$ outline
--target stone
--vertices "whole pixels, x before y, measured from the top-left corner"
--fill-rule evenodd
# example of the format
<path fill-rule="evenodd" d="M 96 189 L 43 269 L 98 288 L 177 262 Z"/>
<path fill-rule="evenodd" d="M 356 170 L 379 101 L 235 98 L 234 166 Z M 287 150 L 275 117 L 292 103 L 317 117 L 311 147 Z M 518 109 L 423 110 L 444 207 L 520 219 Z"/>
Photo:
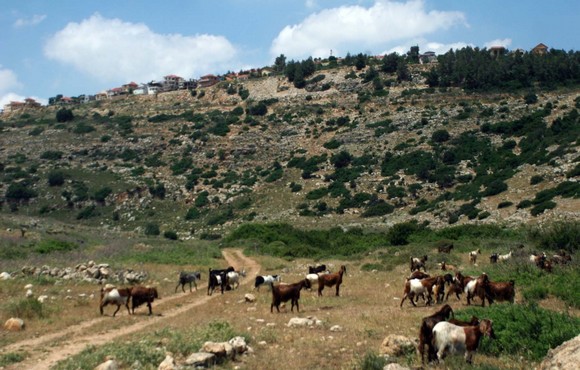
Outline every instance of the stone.
<path fill-rule="evenodd" d="M 315 325 L 318 326 L 322 325 L 322 321 L 317 319 L 314 317 L 300 318 L 296 317 L 290 319 L 287 325 L 289 327 L 298 327 L 311 326 Z"/>
<path fill-rule="evenodd" d="M 244 299 L 245 297 L 245 302 L 247 302 L 251 303 L 256 302 L 256 298 L 255 295 L 251 294 L 247 293 L 249 294 L 245 294 Z"/>
<path fill-rule="evenodd" d="M 391 363 L 384 366 L 383 370 L 410 370 L 410 368 L 408 367 L 406 367 L 396 363 Z"/>
<path fill-rule="evenodd" d="M 166 358 L 162 361 L 158 367 L 158 370 L 173 370 L 176 368 L 174 359 L 170 353 L 166 354 Z"/>
<path fill-rule="evenodd" d="M 203 352 L 211 353 L 215 355 L 219 358 L 227 358 L 234 359 L 235 355 L 234 349 L 232 345 L 226 342 L 213 342 L 209 341 L 204 343 L 200 351 Z"/>
<path fill-rule="evenodd" d="M 245 352 L 247 349 L 247 344 L 244 337 L 238 336 L 229 340 L 228 342 L 233 348 L 237 354 L 241 354 Z"/>
<path fill-rule="evenodd" d="M 113 359 L 110 359 L 102 363 L 96 367 L 95 368 L 94 370 L 118 370 L 119 368 L 119 366 L 117 362 Z"/>
<path fill-rule="evenodd" d="M 7 272 L 3 272 L 1 273 L 0 274 L 0 280 L 8 280 L 12 278 L 12 276 Z"/>
<path fill-rule="evenodd" d="M 11 331 L 19 331 L 24 330 L 25 326 L 25 324 L 23 320 L 19 318 L 10 318 L 5 322 L 4 327 L 6 330 Z"/>
<path fill-rule="evenodd" d="M 341 331 L 344 329 L 339 325 L 335 325 L 330 328 L 330 331 L 337 332 Z"/>
<path fill-rule="evenodd" d="M 378 352 L 382 355 L 397 356 L 404 355 L 416 349 L 415 344 L 413 340 L 405 336 L 392 334 L 386 337 L 383 341 Z"/>
<path fill-rule="evenodd" d="M 554 349 L 550 349 L 543 361 L 539 364 L 538 370 L 567 370 L 578 369 L 578 364 L 580 360 L 580 334 L 574 338 L 570 339 Z"/>
<path fill-rule="evenodd" d="M 185 361 L 186 366 L 199 367 L 209 367 L 213 366 L 216 362 L 216 357 L 214 354 L 205 352 L 192 353 Z"/>

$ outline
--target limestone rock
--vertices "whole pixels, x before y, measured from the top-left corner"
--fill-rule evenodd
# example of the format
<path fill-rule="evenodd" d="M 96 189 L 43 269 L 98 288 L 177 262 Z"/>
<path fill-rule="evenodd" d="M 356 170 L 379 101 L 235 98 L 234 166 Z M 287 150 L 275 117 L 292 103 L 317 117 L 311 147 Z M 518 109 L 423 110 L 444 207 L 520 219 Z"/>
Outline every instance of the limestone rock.
<path fill-rule="evenodd" d="M 396 363 L 392 363 L 384 366 L 383 370 L 410 370 L 410 368 L 408 367 L 406 367 Z"/>
<path fill-rule="evenodd" d="M 166 358 L 162 361 L 158 367 L 158 370 L 173 370 L 176 368 L 174 359 L 171 354 L 166 354 Z"/>
<path fill-rule="evenodd" d="M 199 353 L 194 353 L 189 356 L 185 361 L 186 366 L 191 366 L 196 368 L 199 367 L 209 367 L 213 366 L 216 362 L 216 357 L 213 353 L 201 352 L 197 352 Z"/>
<path fill-rule="evenodd" d="M 246 338 L 241 337 L 240 335 L 229 340 L 228 342 L 233 348 L 237 354 L 241 354 L 247 351 L 247 345 L 245 339 Z"/>
<path fill-rule="evenodd" d="M 227 358 L 234 359 L 235 355 L 234 349 L 232 345 L 226 342 L 213 342 L 209 341 L 204 343 L 200 351 L 214 354 L 217 358 Z"/>
<path fill-rule="evenodd" d="M 404 336 L 392 334 L 386 337 L 383 341 L 379 350 L 379 354 L 383 355 L 396 356 L 403 355 L 411 351 L 415 351 L 415 344 L 413 340 Z"/>
<path fill-rule="evenodd" d="M 11 331 L 19 331 L 24 330 L 25 326 L 25 324 L 23 320 L 19 318 L 10 318 L 5 322 L 4 327 L 6 330 Z"/>
<path fill-rule="evenodd" d="M 96 367 L 95 368 L 94 370 L 118 370 L 119 368 L 119 366 L 117 362 L 113 359 L 108 359 L 108 360 L 103 363 L 102 363 Z"/>
<path fill-rule="evenodd" d="M 290 319 L 287 325 L 289 327 L 300 327 L 317 325 L 318 326 L 322 325 L 322 321 L 314 317 L 300 318 L 296 317 Z"/>
<path fill-rule="evenodd" d="M 1 274 L 0 272 L 0 280 L 8 280 L 12 278 L 10 274 L 11 273 L 6 272 L 2 272 Z"/>
<path fill-rule="evenodd" d="M 246 293 L 244 297 L 246 302 L 252 303 L 256 301 L 256 299 L 255 295 L 248 293 L 247 295 Z"/>
<path fill-rule="evenodd" d="M 563 343 L 555 349 L 550 349 L 544 360 L 541 363 L 538 368 L 540 370 L 568 370 L 577 369 L 580 358 L 580 335 Z"/>

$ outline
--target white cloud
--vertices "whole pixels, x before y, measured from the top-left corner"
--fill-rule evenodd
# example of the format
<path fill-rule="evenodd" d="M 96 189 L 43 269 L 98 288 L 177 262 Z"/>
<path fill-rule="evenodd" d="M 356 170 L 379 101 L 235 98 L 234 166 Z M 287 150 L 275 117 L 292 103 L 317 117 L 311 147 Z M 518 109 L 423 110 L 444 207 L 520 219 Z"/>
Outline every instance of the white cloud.
<path fill-rule="evenodd" d="M 14 27 L 18 28 L 26 26 L 33 26 L 38 24 L 42 22 L 46 17 L 46 15 L 34 15 L 31 17 L 25 18 L 21 18 L 17 19 L 13 25 Z"/>
<path fill-rule="evenodd" d="M 377 47 L 400 40 L 412 39 L 457 25 L 467 26 L 464 14 L 460 12 L 450 11 L 426 11 L 423 0 L 411 0 L 404 3 L 385 0 L 376 0 L 374 4 L 367 8 L 357 5 L 327 9 L 311 15 L 298 24 L 285 27 L 278 35 L 272 43 L 270 51 L 273 56 L 284 54 L 288 57 L 295 58 L 312 56 L 317 57 L 327 57 L 331 48 L 336 56 L 350 51 L 355 52 Z"/>
<path fill-rule="evenodd" d="M 23 86 L 18 80 L 17 76 L 12 70 L 4 68 L 0 65 L 0 94 L 6 93 L 14 89 L 19 89 Z"/>
<path fill-rule="evenodd" d="M 159 79 L 166 74 L 176 74 L 186 78 L 196 78 L 203 74 L 221 71 L 230 67 L 237 52 L 233 45 L 223 36 L 204 35 L 186 36 L 179 34 L 156 34 L 145 25 L 125 22 L 118 19 L 106 19 L 97 13 L 79 23 L 70 23 L 64 28 L 49 38 L 44 47 L 44 52 L 47 57 L 69 65 L 93 77 L 106 82 L 124 83 L 130 81 L 143 82 Z"/>
<path fill-rule="evenodd" d="M 488 49 L 495 46 L 502 46 L 506 48 L 507 48 L 511 45 L 512 41 L 512 39 L 508 38 L 504 39 L 497 39 L 487 42 L 484 44 L 485 48 L 489 48 Z"/>

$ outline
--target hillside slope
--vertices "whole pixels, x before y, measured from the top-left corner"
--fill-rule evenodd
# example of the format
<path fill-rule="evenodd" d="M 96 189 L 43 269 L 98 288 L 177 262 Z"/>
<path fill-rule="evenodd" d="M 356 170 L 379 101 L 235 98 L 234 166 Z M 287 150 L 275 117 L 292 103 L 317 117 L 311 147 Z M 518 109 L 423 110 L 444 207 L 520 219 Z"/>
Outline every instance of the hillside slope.
<path fill-rule="evenodd" d="M 297 89 L 280 76 L 229 82 L 194 91 L 175 91 L 152 96 L 132 96 L 74 106 L 54 106 L 0 116 L 0 193 L 3 197 L 2 214 L 44 217 L 108 228 L 151 233 L 170 232 L 183 239 L 192 237 L 213 238 L 223 235 L 223 231 L 246 221 L 287 222 L 300 226 L 367 226 L 381 229 L 406 220 L 428 221 L 434 228 L 456 223 L 501 223 L 516 225 L 580 216 L 578 146 L 580 100 L 577 87 L 537 93 L 538 102 L 526 104 L 523 93 L 468 93 L 455 88 L 433 89 L 425 86 L 419 70 L 412 70 L 413 82 L 397 84 L 393 76 L 381 75 L 388 87 L 376 90 L 371 83 L 364 83 L 364 73 L 345 68 L 318 71 L 305 89 Z M 58 109 L 70 109 L 75 117 L 72 121 L 56 122 Z"/>

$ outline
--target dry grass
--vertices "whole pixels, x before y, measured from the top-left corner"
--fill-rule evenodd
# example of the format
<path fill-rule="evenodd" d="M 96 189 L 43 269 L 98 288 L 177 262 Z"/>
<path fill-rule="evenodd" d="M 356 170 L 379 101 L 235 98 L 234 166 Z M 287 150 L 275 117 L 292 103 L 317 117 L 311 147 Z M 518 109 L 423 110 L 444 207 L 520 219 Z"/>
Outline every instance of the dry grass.
<path fill-rule="evenodd" d="M 286 369 L 350 369 L 358 367 L 362 358 L 369 352 L 377 353 L 384 338 L 391 333 L 416 338 L 421 318 L 431 314 L 437 308 L 427 307 L 422 303 L 415 309 L 407 301 L 399 308 L 405 276 L 409 274 L 408 267 L 402 265 L 389 272 L 366 272 L 359 269 L 366 260 L 354 261 L 321 261 L 335 272 L 342 263 L 348 266 L 339 297 L 334 296 L 334 288 L 325 288 L 323 297 L 317 297 L 316 290 L 303 291 L 300 303 L 300 313 L 291 313 L 289 306 L 281 309 L 281 313 L 270 313 L 271 293 L 265 289 L 254 292 L 252 281 L 247 281 L 237 290 L 228 292 L 171 319 L 160 321 L 147 328 L 148 333 L 164 328 L 179 331 L 202 327 L 212 321 L 227 321 L 238 332 L 247 333 L 256 354 L 239 359 L 235 364 L 248 369 L 278 369 L 282 363 Z M 34 288 L 37 295 L 46 294 L 59 298 L 47 304 L 51 311 L 49 318 L 28 321 L 26 330 L 19 333 L 0 332 L 0 348 L 13 343 L 65 329 L 70 326 L 99 322 L 86 328 L 96 333 L 148 320 L 146 307 L 139 308 L 136 315 L 130 316 L 123 310 L 119 311 L 118 317 L 101 320 L 98 311 L 98 286 L 70 282 L 59 285 L 41 285 Z M 160 315 L 173 308 L 205 297 L 207 280 L 206 274 L 198 291 L 193 293 L 174 293 L 177 273 L 181 267 L 150 265 L 145 267 L 159 288 L 162 299 L 154 303 L 154 314 Z M 261 266 L 260 273 L 281 273 L 285 282 L 294 282 L 303 278 L 311 261 L 305 260 L 287 261 L 269 257 L 256 257 Z M 476 354 L 475 364 L 501 368 L 521 368 L 531 366 L 506 356 L 499 359 Z M 29 280 L 13 280 L 0 284 L 0 294 L 3 303 L 11 297 L 25 296 L 23 287 Z M 323 326 L 307 328 L 290 328 L 286 326 L 291 317 L 315 317 L 323 321 Z M 403 365 L 419 366 L 418 357 L 414 355 L 395 359 Z M 558 310 L 565 308 L 558 300 L 549 299 L 542 305 Z M 465 302 L 450 298 L 450 303 L 455 310 L 465 307 Z M 258 299 L 255 303 L 246 303 L 243 298 L 246 293 L 254 293 Z M 64 337 L 57 337 L 51 342 L 53 346 L 71 339 L 72 333 Z M 463 367 L 463 361 L 450 360 L 448 367 Z M 87 300 L 78 299 L 80 293 L 95 296 Z M 328 330 L 335 325 L 341 326 L 343 330 L 335 332 Z M 483 271 L 487 262 L 482 258 L 479 266 Z M 106 308 L 106 315 L 112 315 L 113 306 Z M 0 319 L 7 319 L 4 310 L 0 310 Z M 580 311 L 574 310 L 571 314 L 580 317 Z M 134 334 L 124 339 L 138 340 Z M 466 258 L 462 257 L 462 264 L 467 265 Z M 521 297 L 517 296 L 515 300 L 521 302 Z"/>

